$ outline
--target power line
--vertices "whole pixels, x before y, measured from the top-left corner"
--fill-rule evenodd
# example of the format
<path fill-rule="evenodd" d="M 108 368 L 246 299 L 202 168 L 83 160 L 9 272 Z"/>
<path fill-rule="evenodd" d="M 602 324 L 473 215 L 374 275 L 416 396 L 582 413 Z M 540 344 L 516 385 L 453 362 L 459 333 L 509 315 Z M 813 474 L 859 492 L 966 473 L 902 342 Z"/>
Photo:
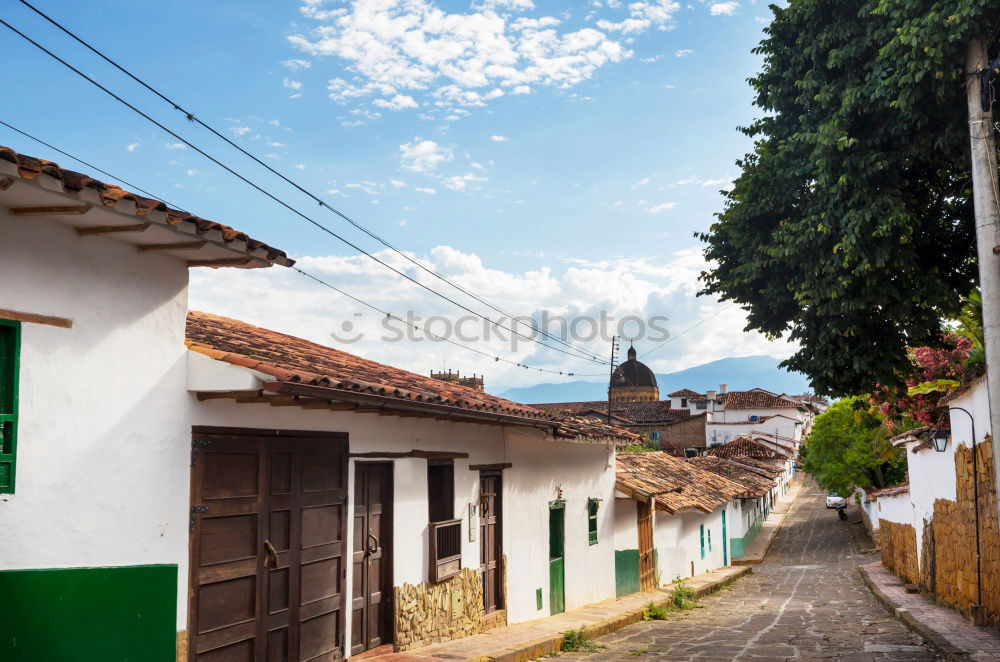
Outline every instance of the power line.
<path fill-rule="evenodd" d="M 680 333 L 657 345 L 651 349 L 643 353 L 639 358 L 645 357 L 651 353 L 660 349 L 671 342 L 684 335 L 695 328 L 716 317 L 727 310 L 736 305 L 736 302 L 722 308 L 713 314 L 691 326 Z"/>
<path fill-rule="evenodd" d="M 188 212 L 181 207 L 149 192 L 131 183 L 95 166 L 80 158 L 66 152 L 0 119 L 0 124 L 61 154 L 125 185 L 142 193 L 152 199 L 158 200 L 180 211 Z"/>
<path fill-rule="evenodd" d="M 325 208 L 368 236 L 401 256 L 419 268 L 498 313 L 511 319 L 512 323 L 527 326 L 547 338 L 588 356 L 593 360 L 606 363 L 602 358 L 546 331 L 535 324 L 527 324 L 508 312 L 410 256 L 333 206 L 263 160 L 256 156 L 176 102 L 128 70 L 56 20 L 25 0 L 19 1 L 55 27 L 95 54 L 156 96 L 184 115 L 190 121 L 199 125 L 317 203 L 320 207 Z"/>
<path fill-rule="evenodd" d="M 438 340 L 443 341 L 494 360 L 529 370 L 574 377 L 576 373 L 536 367 L 503 358 L 490 352 L 484 351 L 439 335 L 406 320 L 374 305 L 333 285 L 325 280 L 298 267 L 292 266 L 294 271 L 362 305 L 387 317 L 398 321 L 412 328 Z M 51 149 L 130 187 L 143 192 L 152 199 L 163 200 L 162 198 L 129 183 L 125 180 L 61 149 L 0 119 L 0 124 Z"/>
<path fill-rule="evenodd" d="M 499 328 L 555 351 L 603 365 L 608 362 L 589 356 L 571 352 L 547 344 L 533 337 L 506 326 L 481 314 L 448 296 L 441 293 L 399 270 L 330 229 L 277 196 L 220 161 L 122 98 L 34 40 L 1 18 L 1 24 L 76 74 L 148 121 L 186 145 L 256 190 L 309 223 L 412 283 Z"/>

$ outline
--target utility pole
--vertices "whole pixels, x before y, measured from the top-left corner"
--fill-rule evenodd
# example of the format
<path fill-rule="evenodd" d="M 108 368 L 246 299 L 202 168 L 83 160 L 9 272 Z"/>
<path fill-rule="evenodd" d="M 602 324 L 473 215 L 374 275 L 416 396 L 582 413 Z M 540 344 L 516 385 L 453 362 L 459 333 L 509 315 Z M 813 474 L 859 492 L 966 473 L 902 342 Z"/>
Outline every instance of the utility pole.
<path fill-rule="evenodd" d="M 994 458 L 1000 458 L 1000 253 L 1000 186 L 997 179 L 996 147 L 993 120 L 991 78 L 1000 61 L 990 64 L 988 56 L 988 42 L 978 37 L 968 43 L 966 65 L 966 81 L 971 149 L 971 161 L 978 260 L 982 298 L 984 337 L 991 428 Z M 1000 497 L 996 503 L 1000 514 Z"/>
<path fill-rule="evenodd" d="M 612 344 L 610 370 L 608 393 L 608 403 L 607 412 L 608 424 L 611 425 L 612 411 L 611 385 L 616 367 L 616 359 L 618 347 L 618 336 L 612 336 Z"/>

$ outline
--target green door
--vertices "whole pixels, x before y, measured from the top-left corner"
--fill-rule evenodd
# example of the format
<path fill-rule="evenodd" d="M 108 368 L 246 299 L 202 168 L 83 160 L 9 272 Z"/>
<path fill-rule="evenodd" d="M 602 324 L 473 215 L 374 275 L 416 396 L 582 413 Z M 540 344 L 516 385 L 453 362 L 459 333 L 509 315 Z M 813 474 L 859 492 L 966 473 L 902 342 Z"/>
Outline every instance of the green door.
<path fill-rule="evenodd" d="M 726 516 L 726 511 L 724 508 L 721 513 L 722 527 L 722 538 L 724 561 L 724 566 L 728 566 L 729 561 L 728 558 L 728 544 Z"/>
<path fill-rule="evenodd" d="M 550 575 L 550 614 L 562 613 L 565 609 L 565 565 L 564 554 L 565 532 L 564 528 L 565 518 L 565 503 L 561 501 L 550 502 L 549 521 Z"/>

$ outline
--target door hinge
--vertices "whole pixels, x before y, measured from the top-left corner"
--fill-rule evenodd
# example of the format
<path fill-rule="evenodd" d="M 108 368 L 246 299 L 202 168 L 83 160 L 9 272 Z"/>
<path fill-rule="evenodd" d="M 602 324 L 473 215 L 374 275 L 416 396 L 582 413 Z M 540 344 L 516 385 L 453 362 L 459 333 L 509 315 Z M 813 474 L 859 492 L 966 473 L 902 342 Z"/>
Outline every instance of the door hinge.
<path fill-rule="evenodd" d="M 194 467 L 196 465 L 197 457 L 197 452 L 199 447 L 205 447 L 211 444 L 211 441 L 207 440 L 200 439 L 198 440 L 194 440 L 192 443 L 190 466 Z"/>
<path fill-rule="evenodd" d="M 196 515 L 205 513 L 209 510 L 207 505 L 195 505 L 190 507 L 189 527 L 189 531 L 192 532 L 194 531 L 195 519 Z"/>

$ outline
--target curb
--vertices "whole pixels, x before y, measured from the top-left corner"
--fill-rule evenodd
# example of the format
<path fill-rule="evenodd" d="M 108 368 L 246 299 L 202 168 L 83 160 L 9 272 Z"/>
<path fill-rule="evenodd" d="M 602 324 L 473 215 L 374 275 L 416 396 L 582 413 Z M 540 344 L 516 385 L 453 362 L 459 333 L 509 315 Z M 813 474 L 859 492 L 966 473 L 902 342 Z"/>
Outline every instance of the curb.
<path fill-rule="evenodd" d="M 801 492 L 802 485 L 800 483 L 793 488 L 796 490 L 794 497 L 786 504 L 787 508 L 781 513 L 782 517 L 775 525 L 768 534 L 769 538 L 761 552 L 752 556 L 746 556 L 732 560 L 732 566 L 750 566 L 762 563 L 778 534 L 783 527 L 785 521 L 793 506 L 797 501 Z"/>
<path fill-rule="evenodd" d="M 529 662 L 550 653 L 560 652 L 564 637 L 564 632 L 530 641 L 520 645 L 499 650 L 495 654 L 462 660 L 461 662 Z M 645 607 L 641 607 L 613 616 L 580 628 L 590 638 L 605 636 L 625 627 L 642 621 Z M 745 576 L 752 573 L 752 567 L 740 567 L 731 575 L 711 582 L 694 589 L 695 595 L 700 598 L 715 592 Z M 673 591 L 668 588 L 659 588 L 665 597 L 652 600 L 657 606 L 665 606 L 671 602 Z"/>
<path fill-rule="evenodd" d="M 920 636 L 939 653 L 949 660 L 956 662 L 967 662 L 972 659 L 968 652 L 952 644 L 941 635 L 913 616 L 907 609 L 898 607 L 891 600 L 874 582 L 868 574 L 864 566 L 858 568 L 863 582 L 882 606 L 911 630 Z"/>

